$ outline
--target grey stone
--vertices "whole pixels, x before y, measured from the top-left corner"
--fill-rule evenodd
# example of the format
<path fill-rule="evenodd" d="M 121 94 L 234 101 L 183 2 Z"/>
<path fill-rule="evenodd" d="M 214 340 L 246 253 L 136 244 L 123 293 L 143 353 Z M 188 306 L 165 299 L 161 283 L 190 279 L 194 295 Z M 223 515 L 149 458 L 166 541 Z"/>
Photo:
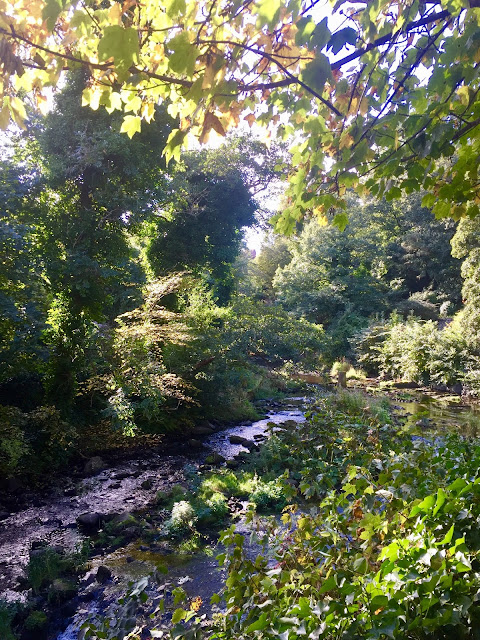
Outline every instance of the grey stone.
<path fill-rule="evenodd" d="M 216 431 L 210 426 L 204 425 L 200 425 L 195 427 L 194 427 L 191 432 L 193 436 L 205 436 L 213 434 Z"/>
<path fill-rule="evenodd" d="M 77 588 L 74 582 L 64 579 L 60 578 L 55 580 L 54 580 L 49 590 L 50 592 L 50 599 L 54 600 L 58 602 L 63 602 L 70 599 L 76 595 Z"/>
<path fill-rule="evenodd" d="M 98 531 L 100 528 L 103 515 L 95 512 L 90 512 L 79 515 L 76 519 L 78 527 L 88 533 Z"/>
<path fill-rule="evenodd" d="M 96 575 L 96 579 L 99 584 L 104 584 L 110 580 L 111 580 L 112 576 L 112 574 L 111 570 L 107 567 L 103 565 L 102 565 L 98 567 Z"/>
<path fill-rule="evenodd" d="M 213 452 L 212 454 L 208 455 L 205 461 L 208 464 L 214 465 L 218 465 L 223 463 L 227 460 L 222 455 L 217 452 Z"/>
<path fill-rule="evenodd" d="M 106 469 L 106 465 L 102 458 L 98 456 L 94 456 L 86 462 L 84 469 L 84 473 L 91 476 L 95 475 Z"/>

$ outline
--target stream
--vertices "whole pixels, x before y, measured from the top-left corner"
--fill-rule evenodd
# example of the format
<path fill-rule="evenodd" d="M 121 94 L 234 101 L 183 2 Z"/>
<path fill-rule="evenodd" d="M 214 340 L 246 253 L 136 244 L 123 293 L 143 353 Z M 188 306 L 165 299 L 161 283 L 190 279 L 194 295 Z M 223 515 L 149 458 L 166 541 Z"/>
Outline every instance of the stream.
<path fill-rule="evenodd" d="M 228 461 L 249 450 L 244 445 L 230 443 L 230 437 L 244 438 L 252 443 L 265 439 L 271 423 L 280 424 L 287 421 L 302 422 L 309 400 L 305 398 L 290 398 L 270 406 L 265 418 L 252 423 L 244 423 L 220 430 L 202 438 L 198 448 L 179 444 L 177 454 L 169 455 L 156 453 L 123 461 L 96 474 L 58 488 L 49 496 L 33 501 L 31 505 L 9 516 L 0 523 L 0 597 L 10 600 L 23 600 L 28 595 L 16 585 L 29 559 L 31 550 L 42 543 L 72 551 L 85 540 L 76 520 L 82 514 L 96 512 L 107 518 L 113 514 L 146 513 L 155 500 L 156 493 L 180 484 L 186 485 L 188 478 L 204 469 L 207 456 L 216 452 Z M 190 598 L 201 597 L 203 613 L 211 611 L 208 604 L 211 595 L 222 588 L 224 578 L 215 558 L 220 549 L 215 541 L 202 552 L 190 553 L 172 553 L 154 544 L 150 545 L 137 536 L 119 549 L 100 551 L 91 559 L 89 571 L 81 578 L 78 595 L 57 621 L 58 630 L 49 636 L 49 640 L 77 640 L 80 627 L 89 616 L 109 612 L 127 588 L 128 583 L 142 578 L 156 570 L 166 571 L 165 582 L 169 585 L 182 585 Z M 454 431 L 475 436 L 480 426 L 480 411 L 478 407 L 461 405 L 451 397 L 440 398 L 419 392 L 396 394 L 393 399 L 397 410 L 404 418 L 404 428 L 415 434 L 429 428 L 439 432 Z M 99 566 L 109 569 L 112 578 L 101 584 L 95 579 Z M 240 533 L 249 533 L 241 518 L 235 526 Z"/>
<path fill-rule="evenodd" d="M 242 444 L 231 444 L 229 437 L 235 435 L 253 442 L 266 438 L 269 423 L 300 422 L 304 420 L 305 398 L 290 398 L 271 407 L 264 419 L 227 428 L 202 438 L 202 446 L 194 449 L 179 444 L 179 455 L 152 454 L 147 457 L 133 458 L 103 470 L 92 476 L 80 479 L 76 484 L 69 483 L 56 489 L 48 496 L 33 500 L 31 505 L 9 516 L 0 523 L 0 597 L 9 600 L 25 600 L 28 594 L 18 587 L 33 548 L 46 543 L 51 546 L 59 546 L 70 552 L 80 547 L 85 538 L 77 525 L 77 518 L 86 513 L 97 513 L 103 516 L 140 512 L 152 504 L 158 491 L 165 491 L 176 485 L 186 483 L 186 476 L 203 468 L 205 458 L 216 451 L 229 461 L 242 451 L 249 451 Z M 128 582 L 143 577 L 160 566 L 168 570 L 168 580 L 182 584 L 187 592 L 201 596 L 204 602 L 221 587 L 222 579 L 213 553 L 164 555 L 143 545 L 141 540 L 135 540 L 125 547 L 92 558 L 89 572 L 81 579 L 79 595 L 76 599 L 76 612 L 65 630 L 49 638 L 61 640 L 76 640 L 79 627 L 89 613 L 106 610 L 126 588 Z M 105 585 L 95 583 L 95 575 L 100 564 L 111 569 L 113 579 Z M 71 618 L 73 611 L 67 610 L 65 614 Z"/>

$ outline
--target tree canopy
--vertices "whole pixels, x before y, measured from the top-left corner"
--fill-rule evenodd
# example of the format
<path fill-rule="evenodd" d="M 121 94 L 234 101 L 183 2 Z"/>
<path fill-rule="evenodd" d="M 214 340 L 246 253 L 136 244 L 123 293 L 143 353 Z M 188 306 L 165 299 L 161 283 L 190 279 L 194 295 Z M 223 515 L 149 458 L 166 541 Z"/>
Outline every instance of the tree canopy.
<path fill-rule="evenodd" d="M 425 190 L 424 205 L 432 207 L 437 217 L 477 216 L 480 192 L 477 169 L 480 142 L 477 135 L 480 122 L 479 75 L 480 47 L 480 10 L 478 0 L 445 0 L 436 3 L 413 0 L 338 1 L 332 8 L 316 0 L 221 0 L 168 0 L 160 5 L 156 0 L 140 2 L 45 0 L 19 0 L 13 4 L 2 0 L 0 7 L 0 55 L 2 74 L 0 125 L 7 126 L 11 116 L 20 126 L 25 118 L 25 96 L 31 95 L 39 108 L 46 106 L 45 88 L 58 84 L 63 70 L 85 66 L 91 75 L 82 103 L 124 112 L 122 131 L 132 136 L 155 117 L 155 104 L 168 101 L 170 114 L 179 120 L 179 128 L 172 130 L 165 149 L 167 159 L 178 156 L 190 133 L 204 143 L 212 130 L 221 135 L 242 121 L 266 124 L 274 128 L 277 136 L 296 137 L 287 206 L 277 219 L 277 228 L 288 232 L 307 213 L 324 217 L 345 204 L 344 195 L 348 188 L 390 199 L 415 190 Z M 336 213 L 335 222 L 340 228 L 346 224 L 346 213 Z"/>

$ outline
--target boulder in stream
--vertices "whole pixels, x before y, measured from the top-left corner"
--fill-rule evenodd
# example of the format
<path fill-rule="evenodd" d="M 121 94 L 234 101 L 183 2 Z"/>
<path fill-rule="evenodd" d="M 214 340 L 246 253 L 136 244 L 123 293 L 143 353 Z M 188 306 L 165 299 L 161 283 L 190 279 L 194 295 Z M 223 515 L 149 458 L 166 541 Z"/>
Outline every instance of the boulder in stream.
<path fill-rule="evenodd" d="M 77 591 L 77 585 L 73 581 L 61 578 L 59 578 L 54 580 L 49 589 L 49 600 L 55 602 L 60 603 L 70 599 L 76 595 Z"/>
<path fill-rule="evenodd" d="M 209 423 L 206 423 L 195 426 L 191 431 L 192 435 L 197 436 L 205 436 L 213 434 L 215 430 Z"/>
<path fill-rule="evenodd" d="M 99 530 L 103 519 L 103 515 L 96 512 L 88 512 L 78 516 L 76 522 L 77 520 L 77 526 L 85 532 L 90 533 L 95 532 Z"/>
<path fill-rule="evenodd" d="M 110 569 L 104 565 L 100 565 L 97 570 L 96 577 L 97 582 L 100 584 L 104 584 L 109 581 L 112 577 L 112 573 Z"/>
<path fill-rule="evenodd" d="M 226 461 L 225 457 L 220 454 L 217 452 L 212 452 L 205 460 L 206 465 L 207 464 L 214 465 L 218 465 L 223 463 Z"/>
<path fill-rule="evenodd" d="M 102 458 L 98 456 L 94 456 L 87 461 L 84 467 L 84 474 L 91 476 L 95 475 L 99 473 L 107 468 L 106 464 Z"/>

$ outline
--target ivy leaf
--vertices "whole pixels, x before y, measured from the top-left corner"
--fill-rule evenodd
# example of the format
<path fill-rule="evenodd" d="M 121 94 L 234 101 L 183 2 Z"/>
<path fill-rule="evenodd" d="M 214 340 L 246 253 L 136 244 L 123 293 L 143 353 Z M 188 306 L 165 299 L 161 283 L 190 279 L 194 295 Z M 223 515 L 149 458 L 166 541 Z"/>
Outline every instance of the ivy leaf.
<path fill-rule="evenodd" d="M 100 62 L 106 61 L 113 57 L 116 70 L 122 80 L 125 78 L 131 65 L 138 62 L 139 48 L 137 31 L 131 27 L 124 28 L 124 27 L 117 25 L 105 27 L 104 33 L 98 45 L 98 56 Z"/>
<path fill-rule="evenodd" d="M 327 46 L 327 49 L 332 51 L 335 54 L 340 53 L 339 52 L 346 44 L 355 45 L 357 40 L 357 34 L 356 30 L 350 27 L 347 27 L 332 34 Z"/>
<path fill-rule="evenodd" d="M 321 54 L 317 54 L 316 58 L 306 66 L 301 76 L 302 81 L 320 94 L 322 92 L 326 81 L 332 77 L 330 63 L 328 59 L 325 55 L 320 53 Z"/>
<path fill-rule="evenodd" d="M 249 633 L 253 631 L 256 631 L 265 629 L 268 625 L 268 621 L 267 614 L 263 613 L 258 620 L 248 626 L 245 633 Z"/>
<path fill-rule="evenodd" d="M 173 614 L 172 619 L 172 624 L 175 624 L 179 622 L 185 618 L 187 614 L 187 611 L 182 608 L 177 608 Z"/>

